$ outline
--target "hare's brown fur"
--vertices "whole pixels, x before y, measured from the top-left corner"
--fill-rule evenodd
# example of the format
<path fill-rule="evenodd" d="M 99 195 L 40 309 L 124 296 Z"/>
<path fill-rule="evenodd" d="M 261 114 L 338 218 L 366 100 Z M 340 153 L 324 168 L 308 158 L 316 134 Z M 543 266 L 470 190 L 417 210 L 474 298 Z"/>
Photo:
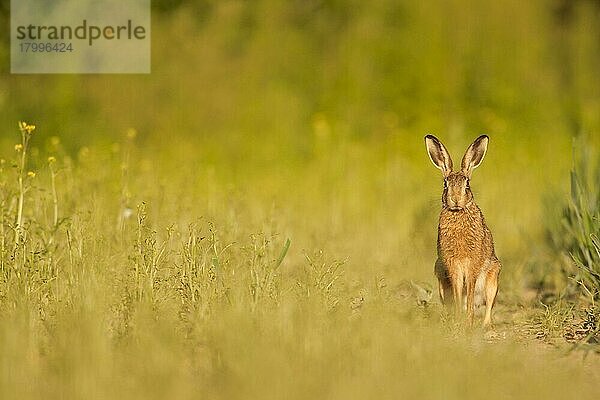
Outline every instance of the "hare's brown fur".
<path fill-rule="evenodd" d="M 495 254 L 492 236 L 481 211 L 475 202 L 469 186 L 469 182 L 472 171 L 482 160 L 487 148 L 488 136 L 481 136 L 469 147 L 461 164 L 461 170 L 457 172 L 452 171 L 452 161 L 444 146 L 434 137 L 429 134 L 426 138 L 428 150 L 434 165 L 442 170 L 445 184 L 442 199 L 442 208 L 439 219 L 437 246 L 438 258 L 435 265 L 435 273 L 439 283 L 439 292 L 442 302 L 448 304 L 452 299 L 459 313 L 462 309 L 463 289 L 466 295 L 466 305 L 468 320 L 472 323 L 476 297 L 481 298 L 486 305 L 484 325 L 491 324 L 491 313 L 498 289 L 498 276 L 502 266 Z"/>

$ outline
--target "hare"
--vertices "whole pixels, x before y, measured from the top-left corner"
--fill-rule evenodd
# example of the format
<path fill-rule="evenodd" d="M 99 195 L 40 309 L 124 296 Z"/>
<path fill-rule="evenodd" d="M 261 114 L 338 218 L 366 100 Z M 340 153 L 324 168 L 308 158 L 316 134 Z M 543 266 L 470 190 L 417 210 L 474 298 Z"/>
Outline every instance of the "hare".
<path fill-rule="evenodd" d="M 434 271 L 439 283 L 439 293 L 442 303 L 447 304 L 453 301 L 458 314 L 463 308 L 463 290 L 466 290 L 466 309 L 468 322 L 472 325 L 476 298 L 486 304 L 483 326 L 491 325 L 491 313 L 498 290 L 498 278 L 502 265 L 496 256 L 491 232 L 487 226 L 482 212 L 475 202 L 470 186 L 470 180 L 473 170 L 480 165 L 486 153 L 489 139 L 486 135 L 479 136 L 468 148 L 462 160 L 460 170 L 456 172 L 452 170 L 453 165 L 452 160 L 445 146 L 434 135 L 426 135 L 425 142 L 429 156 L 434 165 L 441 170 L 444 178 L 444 185 L 442 197 L 442 208 L 439 219 L 437 246 L 438 257 L 436 261 Z"/>

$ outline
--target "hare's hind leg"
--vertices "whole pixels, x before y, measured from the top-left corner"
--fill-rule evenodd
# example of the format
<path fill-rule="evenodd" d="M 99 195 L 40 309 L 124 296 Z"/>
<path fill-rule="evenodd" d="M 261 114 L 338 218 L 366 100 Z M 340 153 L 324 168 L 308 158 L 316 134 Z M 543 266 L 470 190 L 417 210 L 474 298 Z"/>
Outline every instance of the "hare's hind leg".
<path fill-rule="evenodd" d="M 463 311 L 463 289 L 465 284 L 463 271 L 459 268 L 454 268 L 453 273 L 450 278 L 452 289 L 454 305 L 455 305 L 455 312 L 458 317 Z"/>
<path fill-rule="evenodd" d="M 476 285 L 476 276 L 467 276 L 465 280 L 466 282 L 466 297 L 467 317 L 468 325 L 472 325 L 473 321 L 474 313 L 475 291 Z"/>
<path fill-rule="evenodd" d="M 447 305 L 451 302 L 452 298 L 452 294 L 451 283 L 447 271 L 442 262 L 438 259 L 435 264 L 434 271 L 436 276 L 438 280 L 438 288 L 440 299 L 442 304 Z"/>
<path fill-rule="evenodd" d="M 489 326 L 491 323 L 491 312 L 495 302 L 496 297 L 498 290 L 498 278 L 501 267 L 500 263 L 497 259 L 492 261 L 485 282 L 485 294 L 484 292 L 486 308 L 485 315 L 483 323 L 484 326 Z"/>

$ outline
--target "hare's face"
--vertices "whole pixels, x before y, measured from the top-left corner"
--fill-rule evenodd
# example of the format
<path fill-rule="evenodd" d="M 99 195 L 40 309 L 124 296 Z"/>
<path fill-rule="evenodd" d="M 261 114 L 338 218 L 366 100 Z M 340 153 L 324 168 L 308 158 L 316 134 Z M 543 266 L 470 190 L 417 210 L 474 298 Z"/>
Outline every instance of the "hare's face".
<path fill-rule="evenodd" d="M 473 195 L 469 185 L 469 178 L 465 175 L 459 172 L 452 172 L 444 180 L 444 188 L 442 198 L 442 203 L 444 207 L 449 209 L 452 211 L 460 211 L 469 205 L 473 200 Z"/>
<path fill-rule="evenodd" d="M 442 197 L 442 203 L 444 207 L 454 211 L 459 211 L 470 205 L 473 201 L 473 195 L 470 189 L 469 184 L 470 178 L 474 169 L 481 164 L 486 152 L 489 140 L 488 136 L 484 135 L 479 136 L 469 147 L 463 157 L 460 170 L 456 172 L 452 169 L 453 165 L 451 157 L 445 147 L 435 136 L 427 135 L 425 138 L 426 145 L 429 156 L 434 165 L 441 170 L 444 177 L 444 189 Z"/>

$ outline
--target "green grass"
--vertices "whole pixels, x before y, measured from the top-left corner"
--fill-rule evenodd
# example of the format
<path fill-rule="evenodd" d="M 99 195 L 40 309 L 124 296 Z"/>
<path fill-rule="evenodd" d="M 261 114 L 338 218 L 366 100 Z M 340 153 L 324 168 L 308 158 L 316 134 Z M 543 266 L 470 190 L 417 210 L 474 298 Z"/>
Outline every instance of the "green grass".
<path fill-rule="evenodd" d="M 6 160 L 1 173 L 4 227 L 0 295 L 2 319 L 0 326 L 3 398 L 195 398 L 289 398 L 454 397 L 530 398 L 535 395 L 558 399 L 572 393 L 593 399 L 596 385 L 581 362 L 567 362 L 535 342 L 534 336 L 519 334 L 516 327 L 527 324 L 528 316 L 513 313 L 520 290 L 518 265 L 505 263 L 494 332 L 467 332 L 447 318 L 432 293 L 437 201 L 439 178 L 422 156 L 432 198 L 416 188 L 423 185 L 404 174 L 396 157 L 377 164 L 368 152 L 347 143 L 336 164 L 324 156 L 295 174 L 241 172 L 243 180 L 229 183 L 212 167 L 199 162 L 193 174 L 180 173 L 195 162 L 181 158 L 162 163 L 145 162 L 146 151 L 136 146 L 137 137 L 125 135 L 118 151 L 82 150 L 75 161 L 63 153 L 57 141 L 52 160 L 33 174 L 26 173 L 45 157 L 26 147 L 33 157 L 20 164 L 22 149 Z M 488 206 L 491 227 L 502 227 L 502 213 Z M 522 256 L 519 250 L 498 246 L 507 261 Z M 28 144 L 43 140 L 43 130 L 35 129 Z M 23 193 L 22 225 L 16 225 L 20 195 Z M 410 193 L 420 200 L 402 201 L 401 193 Z M 344 165 L 350 178 L 341 176 L 337 163 Z"/>
<path fill-rule="evenodd" d="M 549 249 L 554 259 L 554 264 L 562 270 L 563 277 L 571 280 L 569 289 L 571 293 L 581 293 L 590 300 L 597 299 L 600 292 L 600 243 L 598 238 L 600 234 L 600 194 L 598 190 L 598 182 L 600 169 L 597 149 L 589 145 L 589 140 L 584 137 L 574 139 L 573 150 L 573 165 L 570 175 L 570 196 L 562 201 L 556 202 L 548 206 L 547 236 Z"/>
<path fill-rule="evenodd" d="M 599 33 L 592 2 L 578 2 L 569 20 L 562 21 L 557 10 L 543 1 L 490 3 L 461 0 L 441 3 L 377 1 L 347 7 L 335 0 L 308 6 L 264 0 L 256 2 L 225 1 L 205 7 L 195 3 L 162 13 L 162 2 L 153 15 L 153 73 L 148 76 L 23 76 L 3 74 L 0 81 L 0 399 L 119 398 L 130 399 L 187 398 L 242 399 L 257 398 L 597 398 L 598 350 L 587 335 L 595 322 L 589 294 L 583 304 L 577 304 L 567 283 L 580 280 L 593 293 L 597 263 L 593 235 L 597 230 L 597 166 L 572 161 L 572 136 L 588 137 L 581 147 L 598 148 L 600 88 L 596 83 Z M 441 137 L 457 164 L 470 141 L 483 132 L 492 138 L 485 160 L 473 175 L 472 188 L 494 236 L 497 253 L 503 264 L 494 331 L 468 330 L 438 306 L 433 268 L 442 181 L 426 155 L 423 136 L 429 132 Z M 29 137 L 15 125 L 23 119 L 38 126 Z M 575 352 L 564 342 L 576 338 Z M 0 60 L 7 55 L 2 43 Z"/>
<path fill-rule="evenodd" d="M 575 165 L 571 175 L 571 198 L 568 206 L 564 211 L 563 227 L 564 225 L 563 249 L 569 253 L 573 259 L 578 270 L 575 279 L 591 297 L 598 298 L 600 294 L 600 190 L 598 186 L 600 179 L 600 164 L 597 152 L 584 149 L 585 153 L 581 157 L 575 160 Z"/>

